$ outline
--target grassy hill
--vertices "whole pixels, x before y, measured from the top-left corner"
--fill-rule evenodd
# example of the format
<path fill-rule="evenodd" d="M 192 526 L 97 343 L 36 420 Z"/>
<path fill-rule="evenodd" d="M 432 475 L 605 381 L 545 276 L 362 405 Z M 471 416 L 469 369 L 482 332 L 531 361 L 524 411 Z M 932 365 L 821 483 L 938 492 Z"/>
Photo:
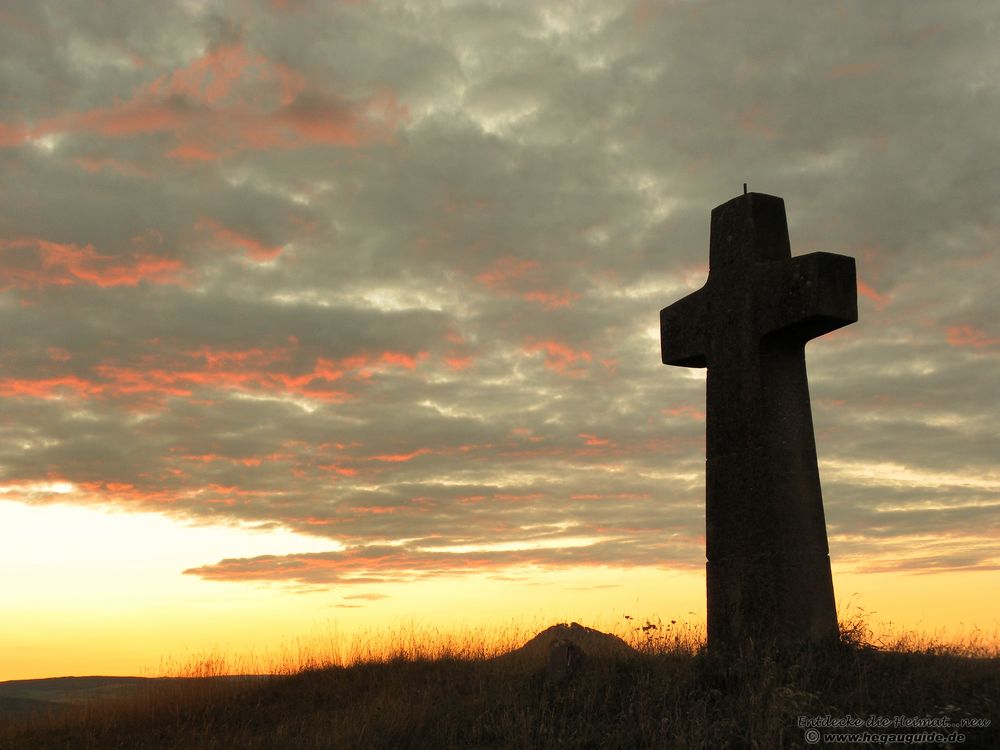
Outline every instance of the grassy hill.
<path fill-rule="evenodd" d="M 80 750 L 126 748 L 306 750 L 310 748 L 778 748 L 811 746 L 801 719 L 824 722 L 875 717 L 961 722 L 990 720 L 990 726 L 943 727 L 863 727 L 851 731 L 940 732 L 947 740 L 923 745 L 965 747 L 1000 747 L 996 723 L 1000 701 L 1000 656 L 995 645 L 948 647 L 905 639 L 880 648 L 859 641 L 857 629 L 845 630 L 840 647 L 781 660 L 761 653 L 723 661 L 702 653 L 697 642 L 653 625 L 632 639 L 636 650 L 587 656 L 569 673 L 554 673 L 543 650 L 534 649 L 524 659 L 494 658 L 496 654 L 457 649 L 429 655 L 413 649 L 341 666 L 316 666 L 264 680 L 221 680 L 202 677 L 151 683 L 129 697 L 85 703 L 66 713 L 10 719 L 0 731 L 0 748 L 71 748 Z M 845 733 L 845 727 L 813 730 Z"/>
<path fill-rule="evenodd" d="M 48 708 L 74 705 L 86 701 L 112 697 L 133 691 L 145 685 L 150 678 L 89 676 L 91 677 L 65 677 L 42 679 L 17 680 L 0 682 L 0 707 L 6 705 L 14 706 L 22 704 L 28 709 Z M 7 713 L 0 708 L 0 715 Z"/>
<path fill-rule="evenodd" d="M 19 680 L 0 682 L 0 723 L 15 717 L 73 713 L 74 709 L 101 702 L 126 699 L 133 699 L 137 696 L 160 692 L 171 684 L 186 684 L 190 678 L 178 677 L 151 677 L 85 676 Z M 263 679 L 259 677 L 240 675 L 231 677 L 221 676 L 213 679 L 226 680 Z"/>

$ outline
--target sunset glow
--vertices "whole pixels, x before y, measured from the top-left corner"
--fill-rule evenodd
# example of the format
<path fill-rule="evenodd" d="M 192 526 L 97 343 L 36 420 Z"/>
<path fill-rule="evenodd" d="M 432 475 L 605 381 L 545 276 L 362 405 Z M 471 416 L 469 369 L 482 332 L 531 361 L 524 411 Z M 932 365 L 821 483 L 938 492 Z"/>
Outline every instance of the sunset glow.
<path fill-rule="evenodd" d="M 20 4 L 0 10 L 5 92 L 0 110 L 0 319 L 0 680 L 75 674 L 150 674 L 198 652 L 276 654 L 307 639 L 353 638 L 395 627 L 529 631 L 572 620 L 610 629 L 630 626 L 624 615 L 705 624 L 705 371 L 660 364 L 658 310 L 706 282 L 710 209 L 749 188 L 785 197 L 793 254 L 825 250 L 857 258 L 859 322 L 807 346 L 809 381 L 836 595 L 842 616 L 951 638 L 1000 632 L 1000 553 L 1000 336 L 994 287 L 1000 275 L 1000 220 L 995 195 L 996 87 L 983 59 L 995 59 L 987 9 L 907 6 L 896 13 L 842 3 L 781 10 L 782 24 L 760 24 L 750 5 L 646 0 L 631 3 L 214 2 L 197 3 Z"/>

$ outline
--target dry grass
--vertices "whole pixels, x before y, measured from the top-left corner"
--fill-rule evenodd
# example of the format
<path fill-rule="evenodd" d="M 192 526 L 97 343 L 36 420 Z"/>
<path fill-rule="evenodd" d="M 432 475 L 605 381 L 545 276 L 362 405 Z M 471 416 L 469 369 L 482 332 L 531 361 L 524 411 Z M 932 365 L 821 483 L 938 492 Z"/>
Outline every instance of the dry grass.
<path fill-rule="evenodd" d="M 779 748 L 804 746 L 798 716 L 947 716 L 994 719 L 1000 700 L 1000 650 L 997 639 L 976 634 L 959 643 L 945 643 L 914 633 L 873 633 L 862 616 L 842 625 L 842 645 L 832 651 L 800 653 L 796 659 L 777 659 L 769 654 L 751 654 L 724 662 L 703 654 L 704 631 L 683 623 L 626 619 L 616 631 L 639 650 L 633 660 L 591 661 L 569 682 L 556 684 L 547 678 L 544 663 L 529 669 L 513 669 L 493 657 L 526 642 L 534 633 L 513 626 L 493 633 L 450 634 L 411 628 L 382 633 L 346 644 L 336 639 L 299 644 L 276 660 L 227 660 L 216 654 L 178 667 L 174 673 L 189 678 L 160 684 L 126 699 L 89 704 L 61 715 L 25 719 L 0 729 L 0 748 L 104 750 L 142 748 L 200 750 L 232 748 L 269 750 L 323 748 Z M 1000 747 L 996 727 L 969 729 L 963 747 Z M 229 681 L 219 676 L 265 672 L 273 677 Z"/>

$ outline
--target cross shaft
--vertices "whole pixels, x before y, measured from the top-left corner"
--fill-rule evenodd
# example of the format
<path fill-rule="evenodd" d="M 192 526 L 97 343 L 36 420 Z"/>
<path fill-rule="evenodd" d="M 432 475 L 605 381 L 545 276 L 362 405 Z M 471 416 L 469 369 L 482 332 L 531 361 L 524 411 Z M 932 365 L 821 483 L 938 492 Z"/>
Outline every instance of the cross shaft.
<path fill-rule="evenodd" d="M 661 349 L 663 364 L 708 368 L 706 400 L 706 539 L 709 648 L 740 648 L 742 641 L 816 642 L 837 636 L 837 622 L 803 348 L 808 341 L 857 320 L 855 259 L 830 253 L 816 253 L 792 258 L 782 198 L 750 192 L 712 210 L 709 277 L 703 288 L 661 310 Z"/>

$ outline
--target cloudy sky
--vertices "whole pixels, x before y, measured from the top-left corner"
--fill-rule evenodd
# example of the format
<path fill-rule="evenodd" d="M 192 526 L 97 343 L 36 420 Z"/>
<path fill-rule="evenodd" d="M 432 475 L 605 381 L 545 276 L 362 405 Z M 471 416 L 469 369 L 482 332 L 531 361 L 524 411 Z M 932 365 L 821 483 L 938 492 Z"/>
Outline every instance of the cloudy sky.
<path fill-rule="evenodd" d="M 704 578 L 704 371 L 664 367 L 659 360 L 658 310 L 705 283 L 710 210 L 749 188 L 785 198 L 793 254 L 827 250 L 857 258 L 860 321 L 806 348 L 838 603 L 853 596 L 907 624 L 998 626 L 998 612 L 974 592 L 999 585 L 1000 333 L 995 290 L 1000 271 L 999 9 L 987 4 L 901 0 L 809 3 L 403 0 L 136 3 L 24 1 L 0 8 L 0 504 L 5 626 L 17 677 L 60 671 L 31 660 L 32 639 L 85 621 L 54 653 L 67 660 L 88 632 L 147 639 L 146 662 L 169 649 L 155 623 L 186 623 L 188 640 L 250 618 L 262 625 L 283 606 L 300 621 L 331 616 L 366 628 L 394 616 L 436 617 L 478 592 L 508 616 L 595 612 L 636 602 L 667 617 L 702 606 Z M 933 619 L 930 591 L 953 593 L 945 620 Z"/>

